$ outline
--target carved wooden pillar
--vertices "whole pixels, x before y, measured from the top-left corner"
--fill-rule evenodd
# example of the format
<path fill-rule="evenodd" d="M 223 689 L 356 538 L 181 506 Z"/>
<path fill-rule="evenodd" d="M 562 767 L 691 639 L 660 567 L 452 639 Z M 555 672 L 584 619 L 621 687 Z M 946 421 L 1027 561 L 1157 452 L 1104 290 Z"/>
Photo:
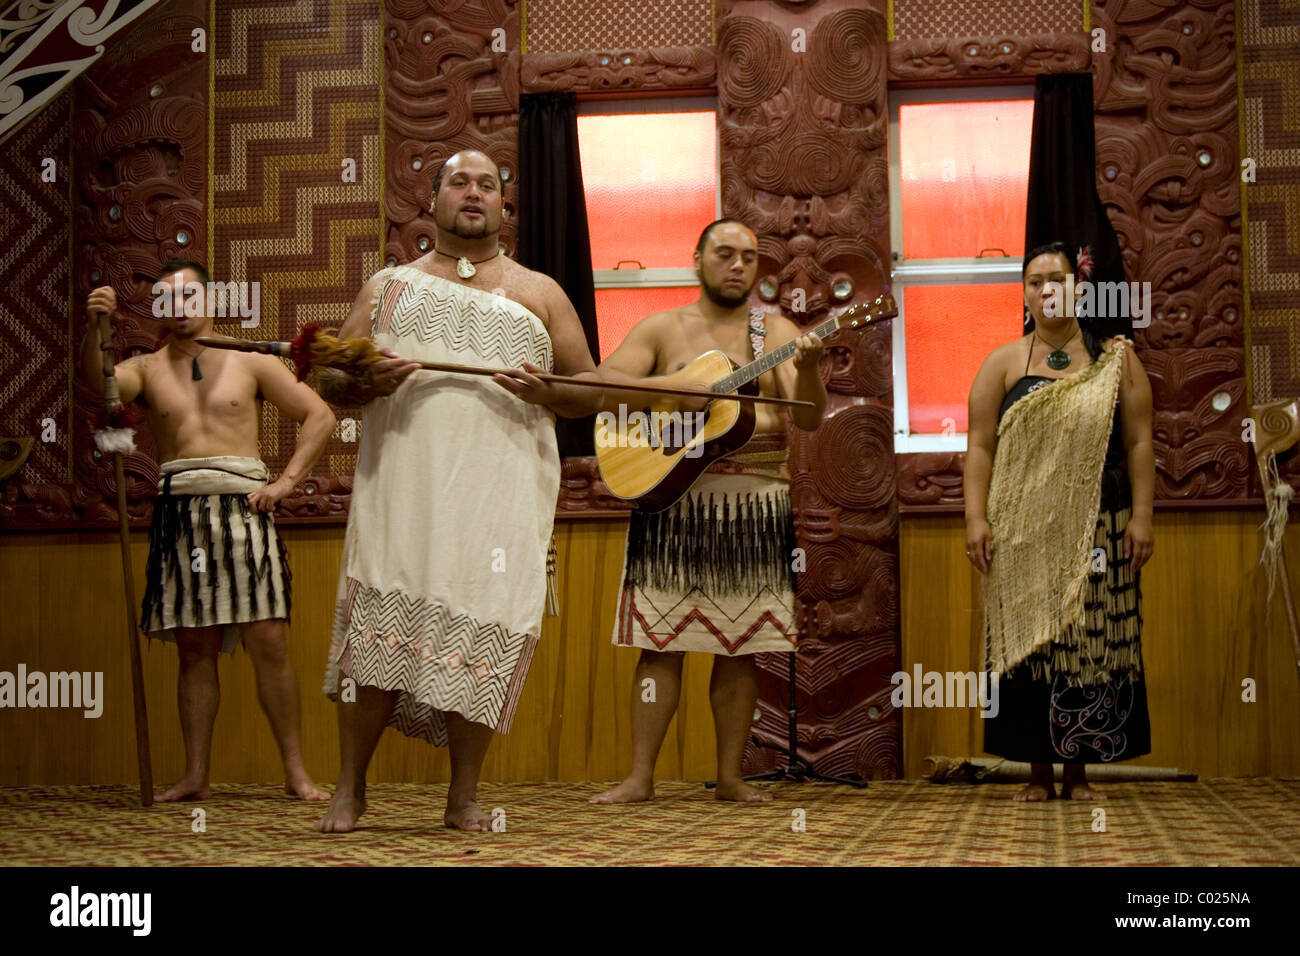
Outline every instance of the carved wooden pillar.
<path fill-rule="evenodd" d="M 155 349 L 162 326 L 152 314 L 154 276 L 160 263 L 175 256 L 204 262 L 208 241 L 205 216 L 207 173 L 208 80 L 206 56 L 193 50 L 193 30 L 207 27 L 205 0 L 172 0 L 115 41 L 101 60 L 77 81 L 72 150 L 75 180 L 72 271 L 73 359 L 86 327 L 85 302 L 90 289 L 104 284 L 115 287 L 122 322 L 116 332 L 119 357 Z M 78 381 L 74 384 L 74 473 L 79 484 L 73 502 L 88 521 L 110 521 L 116 518 L 116 485 L 111 460 L 100 460 L 90 433 L 103 399 Z M 136 521 L 147 517 L 155 492 L 157 469 L 152 438 L 143 423 L 137 434 L 138 451 L 125 459 L 129 511 Z"/>
<path fill-rule="evenodd" d="M 718 6 L 718 90 L 723 214 L 745 222 L 759 234 L 759 298 L 803 327 L 823 319 L 827 312 L 872 299 L 889 286 L 886 70 L 887 42 L 883 4 L 802 3 L 744 0 Z M 837 333 L 822 368 L 831 395 L 827 419 L 815 434 L 792 431 L 792 492 L 798 514 L 799 545 L 807 553 L 797 601 L 802 638 L 799 652 L 798 702 L 801 749 L 822 772 L 891 778 L 901 773 L 901 716 L 890 709 L 890 679 L 899 662 L 898 575 L 890 330 L 887 325 Z M 786 740 L 786 666 L 784 656 L 770 655 L 761 660 L 759 734 L 774 741 Z M 746 770 L 773 766 L 772 754 L 749 747 Z"/>
<path fill-rule="evenodd" d="M 1153 388 L 1157 499 L 1184 501 L 1246 498 L 1254 484 L 1250 450 L 1242 438 L 1241 420 L 1248 414 L 1245 377 L 1234 6 L 1231 0 L 1203 0 L 1171 9 L 1128 0 L 1097 0 L 1091 25 L 1106 32 L 1107 52 L 1094 54 L 1098 188 L 1121 242 L 1127 279 L 1152 284 L 1151 325 L 1134 333 Z"/>
<path fill-rule="evenodd" d="M 385 7 L 385 181 L 384 214 L 387 220 L 386 260 L 397 263 L 410 262 L 433 248 L 435 233 L 430 208 L 434 173 L 445 160 L 461 149 L 480 149 L 502 166 L 504 206 L 501 241 L 510 255 L 514 249 L 517 180 L 520 38 L 518 3 L 514 0 L 469 0 L 464 3 L 431 5 L 407 0 L 387 0 Z"/>

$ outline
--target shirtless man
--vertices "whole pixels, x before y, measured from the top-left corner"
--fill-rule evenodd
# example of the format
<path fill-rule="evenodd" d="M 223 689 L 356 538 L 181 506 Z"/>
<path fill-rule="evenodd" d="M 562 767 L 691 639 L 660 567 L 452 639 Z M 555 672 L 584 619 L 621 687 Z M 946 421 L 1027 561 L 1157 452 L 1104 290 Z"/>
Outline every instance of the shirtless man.
<path fill-rule="evenodd" d="M 709 690 L 717 741 L 717 799 L 765 803 L 772 796 L 743 782 L 741 761 L 756 702 L 754 652 L 794 651 L 793 586 L 789 571 L 794 541 L 785 459 L 785 423 L 775 405 L 755 404 L 755 437 L 746 447 L 702 475 L 679 508 L 675 524 L 700 542 L 677 551 L 680 586 L 653 586 L 653 565 L 675 547 L 666 523 L 634 512 L 614 643 L 641 647 L 632 690 L 633 763 L 630 775 L 617 786 L 592 798 L 593 803 L 625 803 L 652 799 L 655 761 L 679 700 L 683 652 L 691 650 L 715 654 Z M 600 366 L 601 373 L 614 376 L 658 376 L 678 371 L 706 350 L 721 349 L 739 367 L 762 351 L 798 341 L 794 358 L 760 375 L 760 394 L 811 402 L 813 406 L 788 412 L 796 427 L 814 431 L 822 420 L 827 398 L 818 370 L 823 343 L 781 315 L 750 310 L 748 300 L 757 272 L 757 238 L 742 222 L 724 219 L 709 225 L 701 235 L 694 258 L 702 293 L 694 303 L 647 317 L 633 327 L 621 345 Z M 708 592 L 709 566 L 722 559 L 709 550 L 727 530 L 719 514 L 695 525 L 691 515 L 709 507 L 709 498 L 729 502 L 730 512 L 782 530 L 783 542 L 766 566 L 739 546 L 745 579 L 763 583 L 758 589 Z M 750 500 L 776 502 L 776 509 L 748 504 Z M 645 687 L 654 687 L 651 701 L 644 700 Z M 638 539 L 645 554 L 633 553 Z"/>
<path fill-rule="evenodd" d="M 163 266 L 157 279 L 168 287 L 161 305 L 168 334 L 159 350 L 117 363 L 115 373 L 122 402 L 142 402 L 158 448 L 162 478 L 155 501 L 141 628 L 152 635 L 177 642 L 180 663 L 178 700 L 186 753 L 185 776 L 155 799 L 161 802 L 208 798 L 211 739 L 219 702 L 218 651 L 232 652 L 241 639 L 252 659 L 261 702 L 279 746 L 286 775 L 286 793 L 304 799 L 328 799 L 307 773 L 300 752 L 300 699 L 286 644 L 290 600 L 288 564 L 270 514 L 318 458 L 336 421 L 329 407 L 276 357 L 204 348 L 193 339 L 211 333 L 206 270 L 183 260 L 171 260 Z M 258 426 L 263 399 L 301 426 L 296 448 L 282 475 L 272 483 L 259 457 Z M 81 373 L 86 383 L 103 388 L 99 317 L 116 309 L 115 289 L 103 285 L 88 296 L 89 327 L 81 351 Z M 202 552 L 202 564 L 193 565 L 195 548 Z"/>
<path fill-rule="evenodd" d="M 381 270 L 363 286 L 339 337 L 370 338 L 390 357 L 361 376 L 323 372 L 319 391 L 332 404 L 365 407 L 325 692 L 339 703 L 341 766 L 337 790 L 318 828 L 325 832 L 350 832 L 365 809 L 365 772 L 385 725 L 450 751 L 451 775 L 443 821 L 446 827 L 475 831 L 490 830 L 492 819 L 476 802 L 480 769 L 494 733 L 507 733 L 541 627 L 546 589 L 546 556 L 560 484 L 553 415 L 579 417 L 601 408 L 602 389 L 547 384 L 531 373 L 547 371 L 599 381 L 579 320 L 558 284 L 502 255 L 498 243 L 503 208 L 499 167 L 482 152 L 464 150 L 449 158 L 433 179 L 434 250 L 409 264 Z M 510 369 L 492 379 L 421 370 L 412 359 Z"/>

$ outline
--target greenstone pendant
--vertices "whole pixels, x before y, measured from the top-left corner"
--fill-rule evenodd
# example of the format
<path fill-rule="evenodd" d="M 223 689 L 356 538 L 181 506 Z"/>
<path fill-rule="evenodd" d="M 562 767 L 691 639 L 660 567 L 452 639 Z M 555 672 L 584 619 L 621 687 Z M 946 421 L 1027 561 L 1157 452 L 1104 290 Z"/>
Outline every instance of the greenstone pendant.
<path fill-rule="evenodd" d="M 1049 367 L 1055 370 L 1062 370 L 1068 367 L 1072 361 L 1071 357 L 1067 351 L 1061 349 L 1057 349 L 1049 353 L 1046 360 Z"/>

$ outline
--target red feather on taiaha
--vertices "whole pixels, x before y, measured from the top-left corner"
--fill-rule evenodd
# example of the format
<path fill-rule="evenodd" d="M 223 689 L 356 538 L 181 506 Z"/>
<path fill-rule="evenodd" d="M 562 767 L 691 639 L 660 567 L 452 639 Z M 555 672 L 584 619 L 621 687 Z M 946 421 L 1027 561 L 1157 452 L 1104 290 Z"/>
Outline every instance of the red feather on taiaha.
<path fill-rule="evenodd" d="M 100 410 L 95 429 L 134 429 L 138 427 L 138 420 L 132 406 L 127 404 L 120 404 L 109 410 Z"/>
<path fill-rule="evenodd" d="M 1094 261 L 1092 257 L 1090 246 L 1085 245 L 1079 249 L 1077 261 L 1077 279 L 1080 281 L 1086 281 L 1090 279 L 1094 269 Z"/>
<path fill-rule="evenodd" d="M 369 339 L 356 339 L 342 340 L 333 335 L 321 331 L 320 327 L 314 324 L 307 324 L 290 344 L 289 354 L 295 366 L 298 380 L 303 381 L 314 367 L 321 366 L 356 372 L 362 371 L 385 358 Z"/>
<path fill-rule="evenodd" d="M 137 425 L 137 418 L 131 406 L 120 402 L 114 397 L 108 407 L 99 409 L 95 419 L 92 438 L 96 447 L 101 454 L 132 454 L 136 451 L 135 436 Z M 110 387 L 115 395 L 115 383 Z"/>

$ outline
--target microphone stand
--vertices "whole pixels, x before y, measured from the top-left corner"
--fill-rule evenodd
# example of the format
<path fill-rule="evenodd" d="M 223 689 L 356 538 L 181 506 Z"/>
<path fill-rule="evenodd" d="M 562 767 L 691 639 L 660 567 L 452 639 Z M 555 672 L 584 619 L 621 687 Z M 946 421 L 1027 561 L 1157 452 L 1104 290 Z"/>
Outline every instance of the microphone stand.
<path fill-rule="evenodd" d="M 819 773 L 807 759 L 798 753 L 798 719 L 796 697 L 796 652 L 792 651 L 788 656 L 788 742 L 785 746 L 760 739 L 756 734 L 750 736 L 756 747 L 774 750 L 786 756 L 786 765 L 768 771 L 747 775 L 743 779 L 747 781 L 770 780 L 790 780 L 797 783 L 803 783 L 811 780 L 846 785 L 859 789 L 868 787 L 868 781 Z M 707 781 L 704 786 L 710 790 L 716 786 L 716 781 Z"/>

